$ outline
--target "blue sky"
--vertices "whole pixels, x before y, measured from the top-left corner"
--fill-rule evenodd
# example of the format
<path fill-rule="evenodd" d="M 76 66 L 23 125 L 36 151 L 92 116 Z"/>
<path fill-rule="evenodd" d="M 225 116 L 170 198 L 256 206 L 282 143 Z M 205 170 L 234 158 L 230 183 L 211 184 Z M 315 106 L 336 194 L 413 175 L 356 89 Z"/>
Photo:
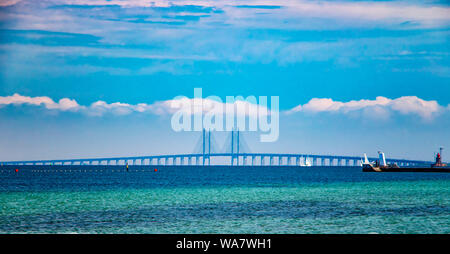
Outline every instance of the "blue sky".
<path fill-rule="evenodd" d="M 248 142 L 253 152 L 291 152 L 358 155 L 364 152 L 373 155 L 381 148 L 390 157 L 432 160 L 433 153 L 441 146 L 450 149 L 450 6 L 447 1 L 221 1 L 120 1 L 84 0 L 34 1 L 0 0 L 0 121 L 0 160 L 39 159 L 111 156 L 191 152 L 199 134 L 195 132 L 175 133 L 170 126 L 170 114 L 159 113 L 160 103 L 181 95 L 192 97 L 194 87 L 201 87 L 206 96 L 280 96 L 280 139 L 273 143 L 259 143 L 256 133 L 248 133 Z M 101 112 L 91 104 L 103 101 Z M 147 105 L 143 111 L 136 109 L 139 104 Z M 217 133 L 218 140 L 224 139 L 225 134 Z"/>

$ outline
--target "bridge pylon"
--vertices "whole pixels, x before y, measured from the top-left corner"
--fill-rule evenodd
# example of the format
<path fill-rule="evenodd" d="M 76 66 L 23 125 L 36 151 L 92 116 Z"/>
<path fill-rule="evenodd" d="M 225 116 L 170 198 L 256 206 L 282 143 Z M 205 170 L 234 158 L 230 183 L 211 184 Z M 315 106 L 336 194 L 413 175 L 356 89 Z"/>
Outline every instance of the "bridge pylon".
<path fill-rule="evenodd" d="M 206 164 L 210 165 L 211 150 L 211 130 L 202 129 L 202 164 L 204 165 Z M 206 162 L 207 160 L 207 163 Z"/>

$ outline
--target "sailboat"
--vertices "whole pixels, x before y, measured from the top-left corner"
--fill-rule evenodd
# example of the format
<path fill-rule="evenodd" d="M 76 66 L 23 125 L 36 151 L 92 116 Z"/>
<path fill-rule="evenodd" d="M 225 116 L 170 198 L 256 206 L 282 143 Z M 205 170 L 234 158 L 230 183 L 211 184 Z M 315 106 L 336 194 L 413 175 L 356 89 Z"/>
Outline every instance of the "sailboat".
<path fill-rule="evenodd" d="M 307 159 L 306 157 L 305 162 L 300 161 L 299 166 L 304 167 L 311 167 L 312 165 L 308 157 Z"/>

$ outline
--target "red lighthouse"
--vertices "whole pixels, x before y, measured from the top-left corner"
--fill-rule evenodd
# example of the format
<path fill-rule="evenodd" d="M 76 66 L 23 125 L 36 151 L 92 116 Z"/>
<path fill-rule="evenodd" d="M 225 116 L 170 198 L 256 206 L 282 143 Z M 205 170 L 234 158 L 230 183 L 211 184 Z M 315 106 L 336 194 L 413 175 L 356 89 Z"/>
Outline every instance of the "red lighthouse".
<path fill-rule="evenodd" d="M 440 148 L 440 152 L 438 154 L 437 152 L 436 159 L 435 163 L 430 166 L 434 167 L 444 167 L 447 165 L 443 163 L 442 164 L 442 160 L 441 156 L 443 148 Z"/>

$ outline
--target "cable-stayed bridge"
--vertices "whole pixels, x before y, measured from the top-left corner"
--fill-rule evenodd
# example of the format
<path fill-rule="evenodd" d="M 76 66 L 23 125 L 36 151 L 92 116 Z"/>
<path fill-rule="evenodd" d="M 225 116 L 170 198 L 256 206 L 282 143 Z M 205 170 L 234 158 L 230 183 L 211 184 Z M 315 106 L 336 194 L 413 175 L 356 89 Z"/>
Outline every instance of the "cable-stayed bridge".
<path fill-rule="evenodd" d="M 154 166 L 169 165 L 192 166 L 196 165 L 200 166 L 211 165 L 211 161 L 215 158 L 225 158 L 228 165 L 233 166 L 237 165 L 244 166 L 350 166 L 362 166 L 362 158 L 358 156 L 323 155 L 311 154 L 268 153 L 251 153 L 246 143 L 243 134 L 238 130 L 233 130 L 228 137 L 223 148 L 219 150 L 211 131 L 203 130 L 199 141 L 195 147 L 194 153 L 184 154 L 160 155 L 143 156 L 100 158 L 50 160 L 10 161 L 0 162 L 3 165 L 145 165 Z M 431 161 L 386 158 L 387 163 L 395 163 L 400 166 L 416 166 L 420 165 L 431 164 Z M 379 158 L 367 158 L 372 162 Z"/>

